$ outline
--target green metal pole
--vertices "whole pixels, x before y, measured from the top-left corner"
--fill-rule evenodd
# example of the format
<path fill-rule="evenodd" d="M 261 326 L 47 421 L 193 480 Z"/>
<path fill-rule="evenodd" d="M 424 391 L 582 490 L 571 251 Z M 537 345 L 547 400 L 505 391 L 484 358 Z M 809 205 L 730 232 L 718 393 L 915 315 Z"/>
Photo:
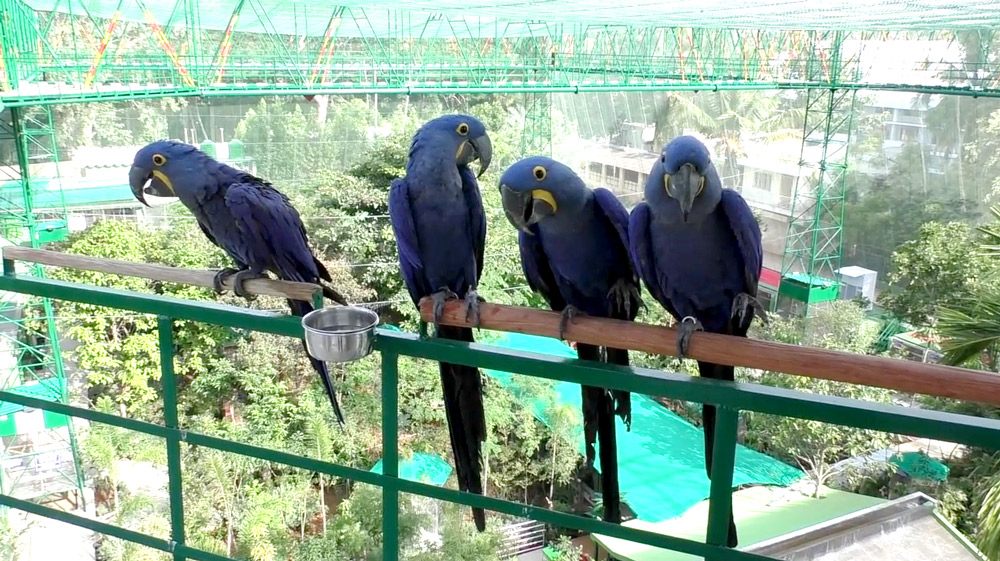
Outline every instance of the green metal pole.
<path fill-rule="evenodd" d="M 399 516 L 399 489 L 396 480 L 398 474 L 398 354 L 382 351 L 382 409 L 383 475 L 389 478 L 382 489 L 383 503 L 382 529 L 383 533 L 383 561 L 399 561 L 399 529 L 398 524 Z"/>
<path fill-rule="evenodd" d="M 166 437 L 171 528 L 171 547 L 174 561 L 182 561 L 187 558 L 178 551 L 178 546 L 185 546 L 185 538 L 181 458 L 176 379 L 173 364 L 174 355 L 173 320 L 165 316 L 158 316 L 159 343 L 161 366 L 161 381 L 163 389 L 164 407 L 164 422 L 168 430 Z"/>
<path fill-rule="evenodd" d="M 718 407 L 713 447 L 713 458 L 711 476 L 707 537 L 706 542 L 712 545 L 725 545 L 727 541 L 730 515 L 732 511 L 732 486 L 738 425 L 738 410 L 725 407 Z"/>

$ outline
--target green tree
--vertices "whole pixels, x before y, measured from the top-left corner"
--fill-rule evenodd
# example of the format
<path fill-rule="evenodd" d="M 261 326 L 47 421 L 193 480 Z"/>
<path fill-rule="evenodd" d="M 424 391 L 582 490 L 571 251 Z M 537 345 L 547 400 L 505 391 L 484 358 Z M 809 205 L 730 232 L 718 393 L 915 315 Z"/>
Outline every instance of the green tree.
<path fill-rule="evenodd" d="M 893 269 L 889 275 L 890 290 L 880 299 L 886 308 L 898 317 L 917 325 L 935 324 L 939 308 L 953 307 L 967 297 L 995 284 L 996 264 L 976 250 L 977 240 L 971 227 L 959 222 L 942 223 L 932 222 L 923 226 L 917 239 L 902 244 L 893 255 Z"/>
<path fill-rule="evenodd" d="M 60 304 L 59 313 L 63 320 L 63 333 L 79 343 L 72 356 L 87 376 L 92 390 L 108 396 L 120 406 L 121 412 L 147 419 L 156 416 L 151 407 L 157 401 L 160 370 L 156 318 L 137 314 L 124 314 L 119 310 L 66 301 Z M 135 224 L 122 221 L 104 221 L 66 241 L 64 252 L 139 262 L 164 263 L 181 266 L 209 266 L 218 264 L 221 255 L 190 223 L 168 231 L 155 233 L 141 232 Z M 222 344 L 232 336 L 227 328 L 197 322 L 177 321 L 175 330 L 178 375 L 189 378 L 205 371 L 207 359 L 218 355 Z M 124 277 L 70 269 L 58 269 L 51 274 L 54 278 L 93 285 L 201 300 L 214 298 L 210 291 L 193 287 L 169 285 L 134 277 Z"/>

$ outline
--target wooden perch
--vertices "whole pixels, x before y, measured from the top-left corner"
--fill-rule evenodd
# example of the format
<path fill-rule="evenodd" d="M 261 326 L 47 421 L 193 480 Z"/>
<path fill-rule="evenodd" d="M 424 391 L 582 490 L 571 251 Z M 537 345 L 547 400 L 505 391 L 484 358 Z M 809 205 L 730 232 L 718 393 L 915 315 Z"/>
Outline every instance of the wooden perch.
<path fill-rule="evenodd" d="M 1000 375 L 981 371 L 881 357 L 870 356 L 701 332 L 695 332 L 690 341 L 689 358 L 828 380 L 879 387 L 898 391 L 945 397 L 1000 406 Z M 666 327 L 578 315 L 567 327 L 565 335 L 568 340 L 671 356 L 676 356 L 677 330 Z M 481 328 L 558 338 L 560 314 L 544 310 L 480 303 Z M 465 320 L 464 302 L 451 301 L 446 304 L 441 324 L 472 327 Z M 432 303 L 427 297 L 420 302 L 422 320 L 432 321 Z"/>
<path fill-rule="evenodd" d="M 213 288 L 213 279 L 217 270 L 189 269 L 166 266 L 98 258 L 19 246 L 5 246 L 2 251 L 4 259 L 126 276 L 143 278 L 158 281 Z M 267 279 L 246 280 L 245 287 L 249 294 L 273 296 L 312 302 L 315 294 L 321 290 L 319 286 L 315 284 Z M 224 279 L 223 289 L 231 291 L 233 287 L 231 279 Z"/>

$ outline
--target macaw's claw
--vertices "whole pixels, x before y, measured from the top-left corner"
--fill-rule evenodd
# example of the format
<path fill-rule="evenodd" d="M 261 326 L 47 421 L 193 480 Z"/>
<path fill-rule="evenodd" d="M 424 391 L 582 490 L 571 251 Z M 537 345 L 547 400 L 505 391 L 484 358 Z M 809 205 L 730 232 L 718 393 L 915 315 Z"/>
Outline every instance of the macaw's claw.
<path fill-rule="evenodd" d="M 696 331 L 704 331 L 704 327 L 700 321 L 692 316 L 685 316 L 678 327 L 678 358 L 686 358 L 691 336 Z"/>
<path fill-rule="evenodd" d="M 480 302 L 486 302 L 483 298 L 479 296 L 476 290 L 474 289 L 468 291 L 465 297 L 466 315 L 466 321 L 479 328 L 480 320 L 480 315 L 479 306 Z"/>
<path fill-rule="evenodd" d="M 443 287 L 430 295 L 433 303 L 433 324 L 438 325 L 443 314 L 444 305 L 447 300 L 459 298 L 456 294 L 447 287 Z"/>
<path fill-rule="evenodd" d="M 611 288 L 607 295 L 611 309 L 611 313 L 615 313 L 615 309 L 624 311 L 627 317 L 632 317 L 631 312 L 632 301 L 640 307 L 644 305 L 641 299 L 639 289 L 637 285 L 624 279 L 619 279 Z"/>
<path fill-rule="evenodd" d="M 754 315 L 758 316 L 766 325 L 768 322 L 766 311 L 756 298 L 747 293 L 739 293 L 734 299 L 731 312 L 731 318 L 736 319 L 741 326 L 747 325 Z"/>
<path fill-rule="evenodd" d="M 213 278 L 213 288 L 216 293 L 221 295 L 224 291 L 223 285 L 226 278 L 240 271 L 239 270 L 231 267 L 225 267 L 216 272 Z"/>
<path fill-rule="evenodd" d="M 248 270 L 241 270 L 233 274 L 233 290 L 236 295 L 247 299 L 252 300 L 256 298 L 256 295 L 252 295 L 247 292 L 245 288 L 244 283 L 249 280 L 265 278 L 265 275 Z"/>
<path fill-rule="evenodd" d="M 575 317 L 583 314 L 575 306 L 567 305 L 561 313 L 561 316 L 559 328 L 559 337 L 561 340 L 565 340 L 565 332 L 568 324 L 572 322 Z"/>

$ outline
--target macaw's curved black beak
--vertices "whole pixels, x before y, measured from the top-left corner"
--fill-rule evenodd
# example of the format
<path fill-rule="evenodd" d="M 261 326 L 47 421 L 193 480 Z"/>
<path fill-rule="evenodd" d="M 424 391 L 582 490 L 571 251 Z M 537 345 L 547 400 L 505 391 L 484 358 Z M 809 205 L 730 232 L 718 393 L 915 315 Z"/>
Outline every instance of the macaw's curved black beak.
<path fill-rule="evenodd" d="M 146 206 L 150 206 L 146 200 L 144 191 L 147 185 L 152 180 L 152 174 L 148 171 L 142 168 L 133 165 L 130 170 L 129 175 L 129 182 L 131 190 L 137 200 Z"/>
<path fill-rule="evenodd" d="M 535 191 L 520 191 L 512 189 L 505 185 L 500 185 L 503 208 L 508 221 L 518 229 L 526 233 L 531 234 L 530 226 L 537 223 L 544 218 L 555 214 L 555 208 L 544 198 L 537 197 Z"/>
<path fill-rule="evenodd" d="M 492 159 L 492 145 L 490 137 L 485 133 L 481 136 L 467 141 L 471 146 L 473 159 L 478 159 L 480 163 L 480 167 L 477 178 L 482 176 L 489 166 Z"/>
<path fill-rule="evenodd" d="M 157 197 L 176 197 L 172 182 L 168 176 L 161 170 L 157 169 L 150 171 L 134 165 L 130 168 L 129 177 L 130 187 L 136 199 L 147 206 L 151 206 L 146 200 L 146 195 L 151 195 Z"/>
<path fill-rule="evenodd" d="M 681 208 L 683 218 L 686 223 L 689 214 L 697 197 L 701 194 L 705 184 L 705 178 L 702 174 L 698 172 L 692 164 L 686 163 L 679 168 L 675 173 L 671 175 L 669 180 L 671 184 L 668 192 L 670 196 L 677 200 Z"/>

